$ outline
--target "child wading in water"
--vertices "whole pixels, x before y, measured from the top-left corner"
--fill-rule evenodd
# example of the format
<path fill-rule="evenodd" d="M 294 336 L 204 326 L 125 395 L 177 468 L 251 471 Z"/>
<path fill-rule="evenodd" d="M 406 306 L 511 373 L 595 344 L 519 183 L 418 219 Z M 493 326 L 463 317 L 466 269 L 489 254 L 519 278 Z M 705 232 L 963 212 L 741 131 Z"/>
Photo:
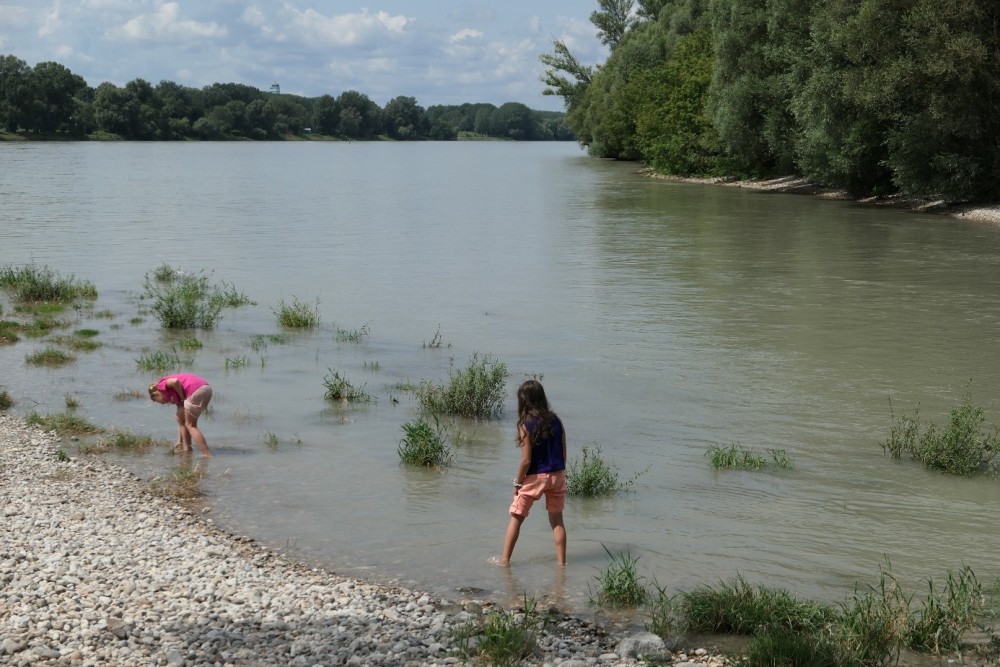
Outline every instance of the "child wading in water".
<path fill-rule="evenodd" d="M 212 397 L 212 390 L 207 381 L 197 375 L 182 373 L 164 377 L 149 386 L 149 396 L 156 403 L 176 405 L 176 418 L 178 426 L 178 441 L 174 447 L 175 451 L 188 452 L 192 451 L 192 441 L 197 445 L 203 457 L 212 457 L 205 438 L 197 424 L 199 417 L 208 405 Z"/>
<path fill-rule="evenodd" d="M 566 531 L 563 521 L 563 512 L 567 487 L 565 474 L 566 450 L 566 435 L 561 421 L 550 408 L 543 387 L 538 381 L 528 380 L 520 386 L 517 393 L 518 405 L 517 441 L 521 451 L 521 460 L 513 480 L 514 497 L 509 509 L 511 518 L 507 528 L 500 566 L 508 566 L 519 535 L 521 525 L 528 514 L 532 504 L 544 495 L 555 546 L 557 562 L 561 565 L 566 565 Z"/>

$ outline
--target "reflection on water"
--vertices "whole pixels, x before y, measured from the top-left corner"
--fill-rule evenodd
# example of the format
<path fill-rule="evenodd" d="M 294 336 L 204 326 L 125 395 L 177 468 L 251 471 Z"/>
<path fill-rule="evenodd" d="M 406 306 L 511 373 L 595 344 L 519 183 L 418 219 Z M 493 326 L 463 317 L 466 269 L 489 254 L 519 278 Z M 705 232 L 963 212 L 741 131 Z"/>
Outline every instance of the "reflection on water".
<path fill-rule="evenodd" d="M 948 478 L 884 456 L 878 442 L 888 433 L 890 407 L 940 421 L 966 390 L 994 416 L 1000 367 L 995 348 L 1000 318 L 1000 230 L 989 227 L 805 197 L 649 180 L 631 165 L 586 159 L 574 145 L 380 144 L 56 144 L 0 145 L 0 187 L 5 205 L 0 233 L 0 264 L 36 261 L 97 284 L 105 320 L 88 311 L 66 315 L 70 329 L 95 327 L 104 346 L 60 370 L 28 368 L 23 357 L 46 342 L 32 339 L 0 349 L 0 384 L 14 395 L 18 412 L 58 412 L 71 391 L 90 420 L 171 439 L 173 418 L 142 400 L 114 400 L 115 393 L 142 389 L 152 379 L 134 364 L 143 351 L 172 350 L 179 336 L 159 330 L 139 297 L 144 274 L 164 262 L 235 284 L 259 305 L 226 313 L 217 331 L 200 333 L 192 370 L 212 380 L 214 413 L 201 423 L 214 454 L 202 483 L 215 520 L 306 560 L 352 573 L 453 594 L 475 589 L 508 603 L 529 595 L 582 614 L 609 550 L 636 554 L 641 575 L 673 590 L 737 575 L 825 599 L 840 599 L 888 557 L 902 580 L 917 583 L 967 564 L 987 574 L 1000 566 L 1000 538 L 988 523 L 1000 489 L 993 480 Z M 454 464 L 443 470 L 412 470 L 397 461 L 401 427 L 418 413 L 407 384 L 444 380 L 474 352 L 494 354 L 511 369 L 511 391 L 527 375 L 538 374 L 568 430 L 571 459 L 584 446 L 600 447 L 625 480 L 648 467 L 630 492 L 611 499 L 570 499 L 566 512 L 570 565 L 556 568 L 544 515 L 526 520 L 512 569 L 490 566 L 501 546 L 514 467 L 513 396 L 498 423 L 460 422 Z M 713 472 L 704 457 L 709 445 L 738 443 L 757 449 L 781 448 L 793 457 L 794 469 L 777 473 Z M 271 308 L 294 297 L 320 304 L 321 326 L 312 332 L 279 332 Z M 337 370 L 375 398 L 368 407 L 323 401 L 323 376 Z M 160 451 L 121 461 L 147 478 L 180 463 Z M 371 334 L 356 344 L 338 341 L 335 332 L 366 326 Z M 226 368 L 225 359 L 246 355 L 246 367 Z M 287 333 L 261 348 L 256 336 Z M 442 348 L 425 346 L 440 331 Z"/>

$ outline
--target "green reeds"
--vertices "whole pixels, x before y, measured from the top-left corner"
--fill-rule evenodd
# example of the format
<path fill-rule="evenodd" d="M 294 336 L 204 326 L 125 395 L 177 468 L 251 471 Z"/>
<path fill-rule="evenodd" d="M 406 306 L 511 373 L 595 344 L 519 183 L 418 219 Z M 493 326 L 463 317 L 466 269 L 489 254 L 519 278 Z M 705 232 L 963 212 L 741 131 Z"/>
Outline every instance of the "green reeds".
<path fill-rule="evenodd" d="M 34 411 L 26 417 L 27 424 L 36 425 L 47 431 L 52 431 L 61 436 L 82 436 L 102 433 L 105 430 L 91 423 L 84 418 L 68 412 L 42 415 Z"/>
<path fill-rule="evenodd" d="M 44 302 L 69 303 L 78 299 L 97 299 L 97 290 L 93 284 L 85 281 L 77 281 L 73 276 L 63 277 L 47 266 L 39 266 L 32 263 L 19 267 L 9 265 L 0 269 L 0 289 L 9 292 L 15 300 L 21 302 Z"/>
<path fill-rule="evenodd" d="M 37 366 L 56 367 L 65 365 L 76 361 L 75 357 L 55 347 L 49 346 L 42 349 L 26 355 L 26 363 Z"/>
<path fill-rule="evenodd" d="M 122 430 L 120 431 L 114 431 L 108 435 L 99 439 L 98 446 L 113 449 L 127 451 L 140 452 L 156 446 L 159 444 L 155 439 L 148 435 L 137 434 L 127 431 Z"/>
<path fill-rule="evenodd" d="M 639 476 L 648 471 L 650 467 L 636 473 L 631 479 L 625 480 L 621 478 L 618 468 L 605 460 L 599 447 L 592 448 L 583 446 L 580 455 L 567 464 L 566 473 L 568 489 L 567 493 L 572 496 L 595 497 L 611 496 L 628 490 Z"/>
<path fill-rule="evenodd" d="M 637 567 L 638 556 L 632 556 L 630 552 L 614 554 L 604 545 L 602 545 L 611 561 L 609 565 L 595 577 L 597 584 L 596 589 L 590 599 L 591 603 L 609 607 L 632 607 L 640 605 L 647 599 L 648 593 L 643 583 L 645 578 L 638 574 Z"/>
<path fill-rule="evenodd" d="M 297 296 L 293 296 L 290 304 L 280 299 L 277 306 L 271 310 L 276 316 L 280 326 L 291 329 L 309 329 L 318 327 L 320 320 L 318 297 L 313 305 L 299 300 Z"/>
<path fill-rule="evenodd" d="M 189 367 L 193 362 L 190 360 L 182 360 L 176 352 L 154 351 L 156 352 L 143 352 L 139 357 L 135 359 L 137 370 L 144 372 L 159 373 L 165 373 L 169 371 L 184 367 Z"/>
<path fill-rule="evenodd" d="M 547 619 L 538 614 L 535 601 L 525 596 L 523 609 L 517 610 L 496 609 L 475 621 L 470 621 L 455 631 L 455 638 L 458 652 L 462 657 L 486 664 L 501 667 L 513 667 L 522 664 L 522 660 L 533 655 L 537 644 L 537 638 L 545 628 Z"/>
<path fill-rule="evenodd" d="M 326 390 L 324 394 L 324 399 L 332 401 L 344 401 L 354 403 L 368 403 L 373 400 L 370 394 L 365 391 L 364 386 L 358 387 L 354 385 L 346 378 L 340 375 L 339 371 L 328 368 L 329 372 L 324 379 L 324 386 Z"/>
<path fill-rule="evenodd" d="M 402 424 L 404 435 L 397 449 L 401 462 L 411 465 L 434 467 L 447 466 L 453 458 L 453 454 L 447 445 L 447 430 L 443 429 L 435 416 L 433 426 L 425 417 L 421 417 L 417 420 Z"/>
<path fill-rule="evenodd" d="M 424 410 L 431 413 L 452 415 L 477 419 L 495 419 L 502 414 L 506 391 L 505 384 L 509 375 L 506 365 L 487 354 L 482 356 L 477 352 L 472 355 L 465 369 L 457 371 L 452 369 L 448 383 L 443 385 L 426 382 L 422 383 L 416 392 L 418 400 Z"/>
<path fill-rule="evenodd" d="M 754 450 L 736 443 L 727 447 L 712 445 L 706 453 L 713 468 L 717 470 L 730 470 L 757 471 L 765 469 L 788 469 L 793 467 L 792 459 L 786 451 L 781 449 L 769 449 L 767 457 Z"/>
<path fill-rule="evenodd" d="M 338 329 L 336 335 L 337 342 L 359 343 L 360 342 L 369 335 L 370 330 L 368 324 L 365 324 L 359 329 L 352 330 Z"/>
<path fill-rule="evenodd" d="M 143 299 L 150 300 L 149 308 L 158 318 L 163 328 L 172 329 L 213 329 L 218 324 L 223 309 L 251 305 L 255 303 L 224 281 L 221 286 L 212 284 L 207 276 L 202 273 L 190 274 L 162 270 L 163 266 L 145 276 Z"/>

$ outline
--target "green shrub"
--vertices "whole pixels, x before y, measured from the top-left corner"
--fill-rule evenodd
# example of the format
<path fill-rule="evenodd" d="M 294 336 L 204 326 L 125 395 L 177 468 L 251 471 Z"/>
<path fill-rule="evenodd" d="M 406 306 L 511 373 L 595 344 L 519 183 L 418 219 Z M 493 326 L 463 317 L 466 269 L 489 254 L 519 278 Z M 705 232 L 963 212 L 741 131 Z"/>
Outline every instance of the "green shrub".
<path fill-rule="evenodd" d="M 218 324 L 223 308 L 247 305 L 254 303 L 224 282 L 221 287 L 210 283 L 208 276 L 201 273 L 195 274 L 173 273 L 169 279 L 162 279 L 157 271 L 152 274 L 147 273 L 145 278 L 143 298 L 151 301 L 150 309 L 158 318 L 162 327 L 169 329 L 213 329 Z"/>
<path fill-rule="evenodd" d="M 588 497 L 601 497 L 613 495 L 628 490 L 639 476 L 649 470 L 649 466 L 645 469 L 636 473 L 632 479 L 622 481 L 617 466 L 610 464 L 603 458 L 601 449 L 597 446 L 592 450 L 584 445 L 580 455 L 567 464 L 566 473 L 568 489 L 568 495 Z"/>
<path fill-rule="evenodd" d="M 423 382 L 417 391 L 417 398 L 424 410 L 437 414 L 445 414 L 478 419 L 494 419 L 502 414 L 506 390 L 505 383 L 509 375 L 506 365 L 487 354 L 482 356 L 477 352 L 472 355 L 466 368 L 460 371 L 451 370 L 449 382 L 445 385 L 439 385 L 428 382 Z"/>
<path fill-rule="evenodd" d="M 103 429 L 91 423 L 84 418 L 72 414 L 68 412 L 55 414 L 43 415 L 33 411 L 26 419 L 27 424 L 36 425 L 47 431 L 52 431 L 61 436 L 75 436 L 92 435 L 102 433 Z"/>
<path fill-rule="evenodd" d="M 33 263 L 17 268 L 9 265 L 0 270 L 0 288 L 12 294 L 14 299 L 21 302 L 47 302 L 68 303 L 81 298 L 97 299 L 97 291 L 94 285 L 88 282 L 77 282 L 73 276 L 64 278 L 47 266 L 38 266 Z"/>
<path fill-rule="evenodd" d="M 536 612 L 536 603 L 525 596 L 524 609 L 515 612 L 502 609 L 498 609 L 485 615 L 475 622 L 470 621 L 455 632 L 457 650 L 462 657 L 469 659 L 477 657 L 485 664 L 501 667 L 515 667 L 521 664 L 523 659 L 532 656 L 537 646 L 537 637 L 544 629 L 547 621 Z"/>
<path fill-rule="evenodd" d="M 49 346 L 41 350 L 26 355 L 26 362 L 32 365 L 53 367 L 65 365 L 75 361 L 75 357 L 57 348 Z"/>
<path fill-rule="evenodd" d="M 712 445 L 706 453 L 713 468 L 717 470 L 726 469 L 732 470 L 755 471 L 770 467 L 777 469 L 792 468 L 792 460 L 785 450 L 777 449 L 769 449 L 770 459 L 748 448 L 737 443 L 726 447 Z"/>
<path fill-rule="evenodd" d="M 638 606 L 646 600 L 648 593 L 642 582 L 645 578 L 638 574 L 636 566 L 639 556 L 633 557 L 630 552 L 616 554 L 612 554 L 605 545 L 601 545 L 611 560 L 607 568 L 596 576 L 597 588 L 591 599 L 591 603 L 614 607 L 625 607 Z"/>
<path fill-rule="evenodd" d="M 298 297 L 292 296 L 292 304 L 286 304 L 283 300 L 279 300 L 277 308 L 272 308 L 272 312 L 276 315 L 280 325 L 287 328 L 314 328 L 319 325 L 320 320 L 319 309 L 319 299 L 317 298 L 315 304 L 311 305 L 299 300 Z"/>
<path fill-rule="evenodd" d="M 368 403 L 372 401 L 372 397 L 364 390 L 364 385 L 361 387 L 356 387 L 347 379 L 338 372 L 328 368 L 329 372 L 324 379 L 324 385 L 326 389 L 324 396 L 325 400 L 350 402 L 359 403 Z"/>
<path fill-rule="evenodd" d="M 998 450 L 997 428 L 988 432 L 983 429 L 985 418 L 985 409 L 972 404 L 968 391 L 960 404 L 950 410 L 947 424 L 942 428 L 933 423 L 924 426 L 919 419 L 919 407 L 912 416 L 893 417 L 889 435 L 881 444 L 884 451 L 897 459 L 906 453 L 929 469 L 968 477 L 981 471 L 994 459 Z"/>
<path fill-rule="evenodd" d="M 417 421 L 404 423 L 402 427 L 404 435 L 397 449 L 401 461 L 406 464 L 431 467 L 448 465 L 454 456 L 446 444 L 447 435 L 435 416 L 433 425 L 422 416 Z"/>

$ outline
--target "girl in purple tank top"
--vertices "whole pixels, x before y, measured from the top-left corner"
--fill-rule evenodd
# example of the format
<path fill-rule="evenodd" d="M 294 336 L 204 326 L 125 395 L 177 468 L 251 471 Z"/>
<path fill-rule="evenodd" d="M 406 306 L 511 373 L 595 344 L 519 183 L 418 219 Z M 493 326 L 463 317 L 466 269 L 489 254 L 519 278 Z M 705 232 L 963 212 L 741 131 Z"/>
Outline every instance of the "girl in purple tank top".
<path fill-rule="evenodd" d="M 566 451 L 566 435 L 562 422 L 550 407 L 542 386 L 537 380 L 528 380 L 520 386 L 517 393 L 518 400 L 517 442 L 521 452 L 521 460 L 513 480 L 514 498 L 509 508 L 510 518 L 499 565 L 507 567 L 519 536 L 520 528 L 532 505 L 544 495 L 555 546 L 557 562 L 563 566 L 566 562 L 566 531 L 563 519 L 567 483 L 565 475 Z"/>

